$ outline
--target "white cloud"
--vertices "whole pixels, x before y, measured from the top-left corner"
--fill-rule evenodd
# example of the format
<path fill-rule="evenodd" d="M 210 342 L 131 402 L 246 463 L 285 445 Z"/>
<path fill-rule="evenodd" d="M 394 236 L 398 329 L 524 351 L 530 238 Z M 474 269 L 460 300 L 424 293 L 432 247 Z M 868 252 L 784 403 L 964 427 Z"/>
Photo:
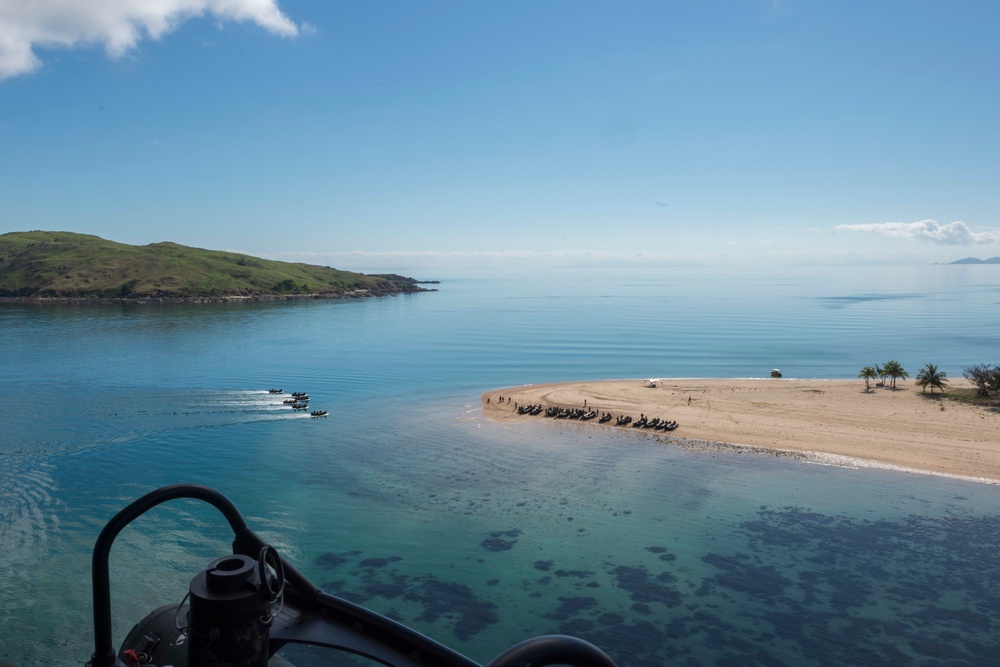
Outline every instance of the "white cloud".
<path fill-rule="evenodd" d="M 914 222 L 894 222 L 838 225 L 833 228 L 837 231 L 858 231 L 874 233 L 890 237 L 924 241 L 945 245 L 968 245 L 1000 242 L 1000 235 L 988 232 L 973 232 L 963 221 L 957 221 L 946 224 L 941 224 L 934 220 L 923 220 Z"/>
<path fill-rule="evenodd" d="M 273 33 L 288 37 L 298 35 L 299 29 L 279 8 L 276 0 L 0 0 L 0 80 L 33 72 L 42 65 L 34 49 L 58 47 L 69 48 L 102 43 L 110 57 L 118 57 L 126 53 L 145 37 L 158 39 L 186 21 L 199 16 L 209 15 L 221 21 L 252 22 Z"/>

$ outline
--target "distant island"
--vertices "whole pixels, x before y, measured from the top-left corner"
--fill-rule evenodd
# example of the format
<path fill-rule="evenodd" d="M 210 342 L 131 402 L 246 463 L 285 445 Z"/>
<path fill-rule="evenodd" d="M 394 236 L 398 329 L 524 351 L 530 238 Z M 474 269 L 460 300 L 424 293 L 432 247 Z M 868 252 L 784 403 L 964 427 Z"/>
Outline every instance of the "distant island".
<path fill-rule="evenodd" d="M 0 299 L 22 301 L 51 300 L 76 301 L 123 301 L 127 302 L 264 300 L 306 298 L 355 298 L 381 296 L 434 290 L 421 287 L 422 281 L 394 274 L 364 274 L 313 265 L 266 260 L 238 253 L 200 249 L 167 242 L 136 246 L 109 241 L 97 236 L 67 232 L 30 231 L 0 234 Z"/>
<path fill-rule="evenodd" d="M 994 257 L 984 260 L 973 257 L 969 257 L 951 262 L 948 264 L 1000 264 L 1000 257 Z"/>

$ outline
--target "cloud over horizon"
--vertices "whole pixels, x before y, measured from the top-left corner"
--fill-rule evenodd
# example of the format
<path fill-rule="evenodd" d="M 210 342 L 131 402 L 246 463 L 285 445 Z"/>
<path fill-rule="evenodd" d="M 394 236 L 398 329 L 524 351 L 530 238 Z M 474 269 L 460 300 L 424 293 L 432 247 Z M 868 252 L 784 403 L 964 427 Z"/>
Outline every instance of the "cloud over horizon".
<path fill-rule="evenodd" d="M 974 232 L 962 221 L 956 221 L 946 224 L 941 224 L 934 220 L 929 219 L 913 222 L 895 222 L 836 225 L 834 231 L 859 231 L 879 234 L 884 236 L 929 242 L 944 245 L 962 245 L 985 244 L 1000 242 L 1000 235 L 988 232 Z"/>
<path fill-rule="evenodd" d="M 110 57 L 120 57 L 136 46 L 143 38 L 158 39 L 190 19 L 210 15 L 222 21 L 251 22 L 277 35 L 288 37 L 298 35 L 299 29 L 279 8 L 275 0 L 80 0 L 0 0 L 0 80 L 32 73 L 43 64 L 35 52 L 36 48 L 71 48 L 102 44 Z"/>

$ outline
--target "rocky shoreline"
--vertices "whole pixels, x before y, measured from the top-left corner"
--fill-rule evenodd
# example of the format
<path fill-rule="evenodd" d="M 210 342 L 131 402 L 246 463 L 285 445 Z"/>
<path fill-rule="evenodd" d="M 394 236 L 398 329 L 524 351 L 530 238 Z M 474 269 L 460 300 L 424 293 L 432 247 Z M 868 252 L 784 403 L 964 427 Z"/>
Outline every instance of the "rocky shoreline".
<path fill-rule="evenodd" d="M 201 296 L 181 296 L 164 294 L 145 296 L 110 297 L 90 296 L 0 296 L 0 303 L 53 304 L 65 303 L 78 304 L 151 304 L 174 303 L 229 303 L 310 300 L 379 298 L 403 294 L 439 291 L 435 288 L 425 288 L 414 285 L 406 285 L 396 289 L 362 289 L 339 292 L 333 292 L 306 294 L 272 294 Z"/>

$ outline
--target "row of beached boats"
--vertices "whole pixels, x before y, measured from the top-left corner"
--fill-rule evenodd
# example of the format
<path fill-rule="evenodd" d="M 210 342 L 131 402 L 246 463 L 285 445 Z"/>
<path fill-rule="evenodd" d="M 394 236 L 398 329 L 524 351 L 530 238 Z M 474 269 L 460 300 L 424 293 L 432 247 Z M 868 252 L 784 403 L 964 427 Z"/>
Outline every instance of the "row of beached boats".
<path fill-rule="evenodd" d="M 309 410 L 309 402 L 310 398 L 307 392 L 292 392 L 289 398 L 283 400 L 283 404 L 289 406 L 295 411 L 305 411 Z M 311 417 L 324 417 L 328 416 L 328 410 L 313 410 L 309 412 Z M 269 394 L 285 394 L 282 388 L 277 389 L 273 388 L 269 390 Z"/>
<path fill-rule="evenodd" d="M 570 419 L 584 421 L 597 419 L 599 423 L 608 423 L 614 418 L 616 426 L 630 426 L 637 428 L 665 431 L 673 431 L 679 426 L 675 420 L 668 420 L 657 418 L 649 418 L 642 413 L 637 421 L 628 415 L 620 415 L 616 418 L 608 411 L 599 414 L 597 410 L 581 408 L 563 408 L 556 406 L 545 408 L 540 404 L 522 405 L 517 408 L 518 414 L 536 416 L 544 413 L 546 417 L 558 419 Z"/>
<path fill-rule="evenodd" d="M 665 420 L 658 418 L 650 419 L 643 415 L 639 419 L 631 423 L 633 428 L 640 428 L 665 431 L 673 431 L 678 427 L 678 423 L 674 420 Z"/>

